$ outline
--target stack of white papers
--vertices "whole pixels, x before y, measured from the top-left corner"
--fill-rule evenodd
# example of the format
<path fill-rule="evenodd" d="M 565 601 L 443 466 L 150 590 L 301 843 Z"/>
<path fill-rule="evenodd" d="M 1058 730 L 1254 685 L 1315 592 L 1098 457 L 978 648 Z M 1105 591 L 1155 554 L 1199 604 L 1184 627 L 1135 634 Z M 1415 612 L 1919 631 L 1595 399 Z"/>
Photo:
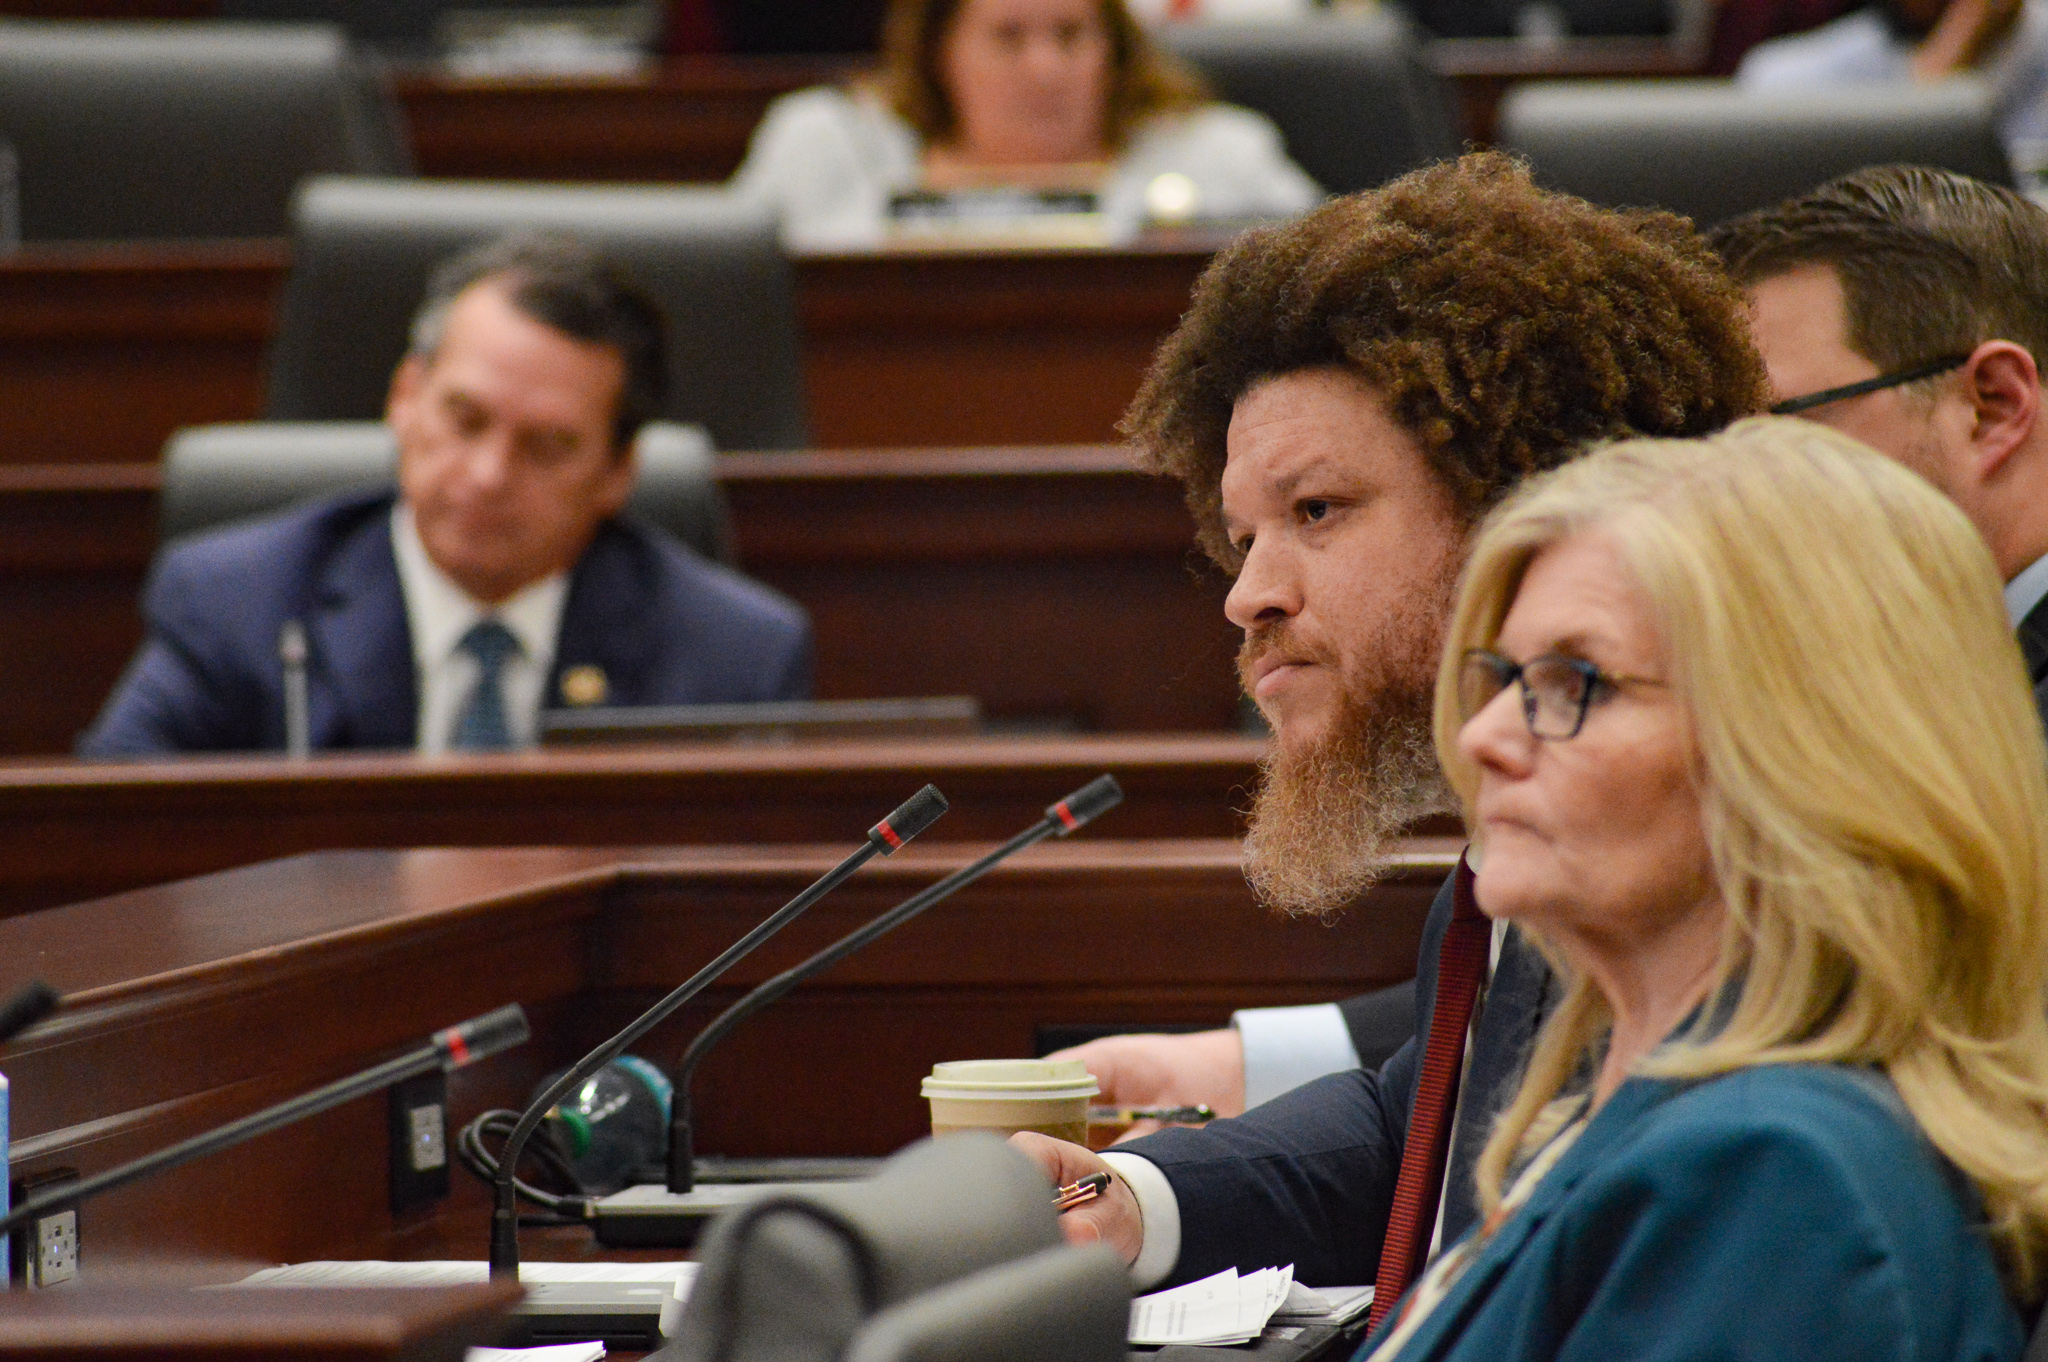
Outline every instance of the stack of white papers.
<path fill-rule="evenodd" d="M 522 1349 L 474 1347 L 467 1349 L 464 1362 L 598 1362 L 606 1356 L 606 1350 L 600 1342 L 549 1345 Z"/>
<path fill-rule="evenodd" d="M 318 1261 L 266 1269 L 240 1281 L 237 1286 L 346 1286 L 383 1288 L 458 1285 L 488 1281 L 488 1264 L 480 1260 L 450 1260 L 407 1262 L 356 1260 L 352 1261 Z M 672 1283 L 685 1274 L 695 1276 L 696 1263 L 675 1261 L 651 1263 L 592 1262 L 588 1263 L 525 1262 L 520 1265 L 520 1281 L 530 1285 L 601 1283 Z"/>
<path fill-rule="evenodd" d="M 1141 1346 L 1242 1344 L 1257 1338 L 1288 1297 L 1294 1268 L 1290 1265 L 1241 1275 L 1233 1268 L 1182 1286 L 1140 1297 L 1132 1302 L 1129 1343 Z"/>
<path fill-rule="evenodd" d="M 1366 1312 L 1374 1298 L 1374 1286 L 1327 1287 L 1314 1290 L 1295 1282 L 1290 1286 L 1287 1298 L 1271 1319 L 1273 1324 L 1299 1324 L 1322 1323 L 1344 1325 Z"/>

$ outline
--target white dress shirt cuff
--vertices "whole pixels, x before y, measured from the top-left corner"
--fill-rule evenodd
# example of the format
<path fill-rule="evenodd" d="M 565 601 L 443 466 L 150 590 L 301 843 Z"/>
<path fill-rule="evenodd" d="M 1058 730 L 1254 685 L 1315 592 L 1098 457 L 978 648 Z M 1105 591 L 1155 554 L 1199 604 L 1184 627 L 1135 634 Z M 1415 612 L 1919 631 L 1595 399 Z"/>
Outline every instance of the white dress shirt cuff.
<path fill-rule="evenodd" d="M 1244 1055 L 1245 1103 L 1248 1110 L 1317 1077 L 1358 1067 L 1360 1060 L 1338 1005 L 1334 1004 L 1240 1010 L 1232 1015 L 1231 1022 L 1241 1037 Z"/>
<path fill-rule="evenodd" d="M 1168 1276 L 1178 1259 L 1181 1233 L 1178 1206 L 1171 1184 L 1157 1166 L 1137 1154 L 1106 1151 L 1101 1156 L 1134 1193 L 1140 1209 L 1143 1238 L 1140 1253 L 1129 1269 L 1136 1290 L 1146 1292 Z"/>

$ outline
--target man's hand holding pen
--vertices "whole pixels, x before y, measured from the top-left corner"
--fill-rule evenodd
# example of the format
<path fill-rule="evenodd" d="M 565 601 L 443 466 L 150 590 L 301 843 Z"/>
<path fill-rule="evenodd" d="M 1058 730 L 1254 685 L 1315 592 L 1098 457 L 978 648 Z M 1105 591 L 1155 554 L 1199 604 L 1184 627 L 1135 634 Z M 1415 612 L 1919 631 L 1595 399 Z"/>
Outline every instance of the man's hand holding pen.
<path fill-rule="evenodd" d="M 1135 1260 L 1143 1241 L 1142 1220 L 1134 1194 L 1101 1158 L 1084 1147 L 1026 1131 L 1009 1137 L 1013 1146 L 1037 1163 L 1058 1190 L 1100 1174 L 1109 1178 L 1093 1199 L 1080 1199 L 1060 1215 L 1060 1226 L 1068 1242 L 1079 1245 L 1101 1242 L 1115 1250 L 1127 1264 Z"/>

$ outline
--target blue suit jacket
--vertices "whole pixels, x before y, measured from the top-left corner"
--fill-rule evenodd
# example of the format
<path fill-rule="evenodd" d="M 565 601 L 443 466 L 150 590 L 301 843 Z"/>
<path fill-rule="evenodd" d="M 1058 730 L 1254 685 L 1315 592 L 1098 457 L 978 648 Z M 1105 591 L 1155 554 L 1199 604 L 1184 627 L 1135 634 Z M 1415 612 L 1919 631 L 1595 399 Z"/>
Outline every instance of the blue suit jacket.
<path fill-rule="evenodd" d="M 1420 1047 L 1413 1038 L 1377 1071 L 1354 1070 L 1317 1079 L 1238 1117 L 1194 1129 L 1170 1129 L 1118 1147 L 1156 1163 L 1173 1187 L 1181 1216 L 1181 1253 L 1166 1284 L 1194 1280 L 1233 1265 L 1246 1269 L 1293 1263 L 1299 1280 L 1324 1286 L 1373 1282 L 1418 1078 Z M 1485 998 L 1460 1101 L 1443 1216 L 1445 1243 L 1453 1241 L 1474 1219 L 1473 1168 L 1491 1117 L 1511 1097 L 1533 1037 L 1555 999 L 1555 983 L 1541 956 L 1510 930 Z M 1432 1016 L 1440 945 L 1452 914 L 1451 882 L 1445 881 L 1427 919 L 1419 953 L 1415 1013 L 1418 1019 Z"/>
<path fill-rule="evenodd" d="M 2005 1295 L 1984 1236 L 1975 1193 L 1923 1138 L 1886 1080 L 1867 1071 L 1817 1065 L 1750 1069 L 1696 1084 L 1635 1078 L 1621 1086 L 1517 1212 L 1505 1221 L 1398 1354 L 1402 1362 L 1453 1359 L 1490 1362 L 1793 1358 L 1800 1362 L 1989 1362 L 2020 1357 L 2025 1335 L 2018 1313 Z"/>
<path fill-rule="evenodd" d="M 314 748 L 409 748 L 415 744 L 417 703 L 414 659 L 390 532 L 392 492 L 337 497 L 170 546 L 155 566 L 143 597 L 147 640 L 77 749 L 84 755 L 278 749 L 284 742 L 279 630 L 287 619 L 301 619 L 309 635 L 308 687 L 311 737 Z M 607 704 L 638 705 L 801 699 L 810 694 L 810 627 L 800 607 L 756 582 L 696 556 L 664 534 L 625 518 L 605 521 L 572 571 L 545 705 L 561 704 L 560 678 L 567 669 L 594 664 L 608 678 Z"/>

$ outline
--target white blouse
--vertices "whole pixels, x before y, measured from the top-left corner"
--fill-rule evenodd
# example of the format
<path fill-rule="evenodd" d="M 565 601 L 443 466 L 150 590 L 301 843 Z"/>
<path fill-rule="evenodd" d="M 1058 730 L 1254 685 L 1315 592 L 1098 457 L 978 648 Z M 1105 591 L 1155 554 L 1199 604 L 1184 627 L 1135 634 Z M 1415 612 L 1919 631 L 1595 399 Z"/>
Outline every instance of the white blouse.
<path fill-rule="evenodd" d="M 814 248 L 855 247 L 875 243 L 887 219 L 891 194 L 917 189 L 922 181 L 922 145 L 915 131 L 873 97 L 834 88 L 813 88 L 781 97 L 770 107 L 731 186 L 739 195 L 771 204 L 779 214 L 788 244 Z M 1195 215 L 1206 219 L 1293 215 L 1321 201 L 1321 189 L 1287 156 L 1278 130 L 1264 116 L 1230 105 L 1210 104 L 1188 113 L 1157 115 L 1136 130 L 1101 189 L 1101 205 L 1113 239 L 1127 236 L 1144 224 L 1146 188 L 1162 173 L 1184 174 L 1196 187 Z"/>

